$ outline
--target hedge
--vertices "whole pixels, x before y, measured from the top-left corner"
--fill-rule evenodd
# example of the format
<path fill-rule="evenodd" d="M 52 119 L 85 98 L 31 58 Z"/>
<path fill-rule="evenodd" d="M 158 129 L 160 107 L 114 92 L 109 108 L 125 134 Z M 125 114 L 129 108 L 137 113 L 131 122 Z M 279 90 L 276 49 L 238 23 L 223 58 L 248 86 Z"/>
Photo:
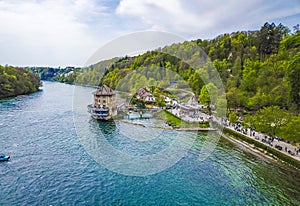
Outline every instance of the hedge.
<path fill-rule="evenodd" d="M 264 150 L 273 155 L 279 159 L 297 168 L 298 169 L 300 169 L 300 161 L 297 160 L 277 150 L 262 143 L 248 137 L 240 133 L 224 127 L 223 129 L 223 133 L 231 136 L 235 138 L 246 142 Z"/>

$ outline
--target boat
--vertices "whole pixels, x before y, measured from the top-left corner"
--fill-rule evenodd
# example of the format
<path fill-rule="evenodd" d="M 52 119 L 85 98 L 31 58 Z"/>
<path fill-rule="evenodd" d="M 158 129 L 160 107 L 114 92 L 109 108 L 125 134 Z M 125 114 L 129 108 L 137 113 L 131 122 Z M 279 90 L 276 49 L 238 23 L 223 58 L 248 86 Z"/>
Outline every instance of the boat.
<path fill-rule="evenodd" d="M 10 158 L 11 157 L 3 154 L 0 154 L 0 161 L 8 161 Z"/>

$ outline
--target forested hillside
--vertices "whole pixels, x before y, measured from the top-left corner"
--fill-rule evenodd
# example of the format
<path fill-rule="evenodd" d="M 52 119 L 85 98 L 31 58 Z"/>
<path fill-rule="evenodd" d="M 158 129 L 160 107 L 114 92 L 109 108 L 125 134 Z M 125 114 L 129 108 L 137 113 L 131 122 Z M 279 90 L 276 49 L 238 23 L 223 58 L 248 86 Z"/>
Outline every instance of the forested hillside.
<path fill-rule="evenodd" d="M 35 74 L 24 69 L 17 68 L 10 66 L 1 66 L 0 64 L 0 98 L 10 97 L 24 94 L 28 94 L 37 91 L 41 83 L 40 82 L 40 78 Z"/>
<path fill-rule="evenodd" d="M 193 50 L 195 43 L 206 52 L 210 58 L 213 64 L 218 71 L 225 87 L 229 108 L 243 108 L 250 111 L 255 111 L 266 106 L 275 105 L 289 109 L 300 110 L 299 84 L 300 32 L 298 31 L 292 34 L 288 28 L 282 25 L 278 25 L 266 23 L 259 31 L 237 32 L 221 35 L 211 40 L 201 40 L 189 41 L 179 44 L 175 44 L 156 51 L 150 51 L 135 57 L 125 57 L 105 64 L 101 63 L 94 65 L 86 70 L 76 78 L 77 83 L 82 84 L 91 85 L 106 84 L 114 88 L 119 84 L 120 79 L 124 78 L 127 74 L 142 67 L 151 67 L 155 68 L 160 67 L 168 68 L 175 72 L 185 81 L 190 85 L 196 95 L 200 95 L 203 84 L 203 77 L 206 75 L 198 75 L 206 72 L 210 62 L 208 61 L 205 65 L 201 65 L 197 68 L 192 67 L 181 59 L 168 55 L 173 52 L 182 52 L 181 56 L 185 55 L 185 59 L 193 61 L 193 58 L 197 58 Z M 155 80 L 159 79 L 158 72 L 152 75 Z M 128 84 L 138 84 L 138 81 L 129 81 Z M 210 74 L 206 74 L 207 78 L 212 78 Z M 133 85 L 127 85 L 131 88 L 137 88 Z"/>
<path fill-rule="evenodd" d="M 217 98 L 207 97 L 207 91 L 216 91 L 218 81 L 213 81 L 216 75 L 210 68 L 214 66 L 217 70 L 222 80 L 225 90 L 227 102 L 228 114 L 233 122 L 240 116 L 246 117 L 245 126 L 255 127 L 259 130 L 266 132 L 273 136 L 281 133 L 288 139 L 300 142 L 300 131 L 295 128 L 300 119 L 299 115 L 300 109 L 300 32 L 298 28 L 292 32 L 286 26 L 265 23 L 258 31 L 241 31 L 228 34 L 223 34 L 211 40 L 195 40 L 172 45 L 133 57 L 126 57 L 102 62 L 84 69 L 76 74 L 75 83 L 94 86 L 104 84 L 114 88 L 119 87 L 128 89 L 128 92 L 133 92 L 143 85 L 152 85 L 163 88 L 167 81 L 161 76 L 168 76 L 168 72 L 159 68 L 164 68 L 176 74 L 171 80 L 175 80 L 177 88 L 189 86 L 198 97 L 201 103 L 218 107 L 224 106 L 224 98 L 219 98 L 222 94 L 215 93 Z M 281 114 L 280 118 L 264 113 L 265 112 Z M 204 52 L 195 49 L 195 45 L 202 48 Z M 144 68 L 142 73 L 132 71 L 138 71 Z M 291 135 L 287 135 L 290 131 L 294 131 Z M 205 52 L 209 58 L 204 57 Z"/>

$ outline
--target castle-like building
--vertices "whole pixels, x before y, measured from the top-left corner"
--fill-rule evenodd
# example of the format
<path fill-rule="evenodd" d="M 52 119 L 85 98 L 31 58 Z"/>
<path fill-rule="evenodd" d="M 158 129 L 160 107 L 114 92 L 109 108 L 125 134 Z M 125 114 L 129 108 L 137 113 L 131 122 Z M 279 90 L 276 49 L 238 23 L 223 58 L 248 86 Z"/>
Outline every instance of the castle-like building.
<path fill-rule="evenodd" d="M 116 95 L 114 91 L 112 89 L 105 85 L 103 85 L 97 90 L 93 93 L 94 97 L 94 103 L 89 105 L 88 106 L 88 111 L 94 119 L 101 120 L 110 120 L 114 117 L 113 116 L 117 115 L 117 108 L 115 96 Z"/>

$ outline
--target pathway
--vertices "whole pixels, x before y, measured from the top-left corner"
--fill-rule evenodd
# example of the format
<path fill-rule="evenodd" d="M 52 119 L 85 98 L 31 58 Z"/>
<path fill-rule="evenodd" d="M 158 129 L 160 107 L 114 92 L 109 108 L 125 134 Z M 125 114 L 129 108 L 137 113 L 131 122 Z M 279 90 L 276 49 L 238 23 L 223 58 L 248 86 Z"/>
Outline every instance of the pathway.
<path fill-rule="evenodd" d="M 217 122 L 217 123 L 221 124 L 227 128 L 245 135 L 246 136 L 258 142 L 264 143 L 264 144 L 277 150 L 284 154 L 289 156 L 299 161 L 300 161 L 300 147 L 296 147 L 282 140 L 274 139 L 272 139 L 266 135 L 253 130 L 251 132 L 249 128 L 244 134 L 243 129 L 241 125 L 237 130 L 233 124 L 229 124 L 227 120 L 227 122 L 223 122 L 221 118 L 219 118 L 213 117 L 213 121 Z M 178 109 L 170 109 L 172 110 L 167 110 L 170 112 L 181 119 L 187 122 L 199 122 L 206 121 L 210 119 L 210 116 L 204 113 L 200 113 L 198 117 L 194 118 L 188 116 L 184 116 L 180 115 L 180 110 Z M 279 146 L 283 149 L 279 150 L 277 147 Z M 253 136 L 253 132 L 255 133 Z"/>
<path fill-rule="evenodd" d="M 250 138 L 258 142 L 263 143 L 266 145 L 275 149 L 286 155 L 287 155 L 299 161 L 300 161 L 300 148 L 298 147 L 296 147 L 282 140 L 275 139 L 271 140 L 268 136 L 262 133 L 257 132 L 252 130 L 253 131 L 251 131 L 248 129 L 244 134 L 242 126 L 241 126 L 238 131 L 235 126 L 232 124 L 225 123 L 225 126 L 224 123 L 220 118 L 218 118 L 214 117 L 213 120 L 218 123 L 223 125 L 223 126 L 236 132 L 241 132 L 239 133 L 243 134 L 249 138 Z M 282 147 L 282 150 L 280 150 L 275 147 L 277 145 Z M 253 132 L 255 133 L 253 136 Z M 298 149 L 298 153 L 296 152 Z M 250 132 L 252 133 L 251 135 Z"/>

